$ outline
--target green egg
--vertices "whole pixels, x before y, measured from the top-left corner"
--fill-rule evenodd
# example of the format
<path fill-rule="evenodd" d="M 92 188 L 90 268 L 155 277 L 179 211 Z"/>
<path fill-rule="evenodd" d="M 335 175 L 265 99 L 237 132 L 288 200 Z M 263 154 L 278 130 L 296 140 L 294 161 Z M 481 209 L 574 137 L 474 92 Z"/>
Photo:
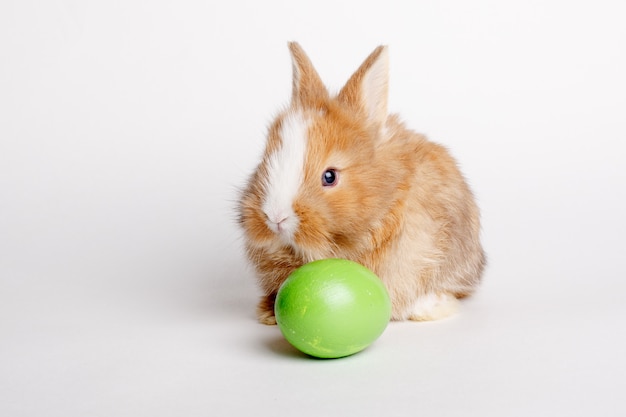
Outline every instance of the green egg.
<path fill-rule="evenodd" d="M 390 320 L 391 304 L 389 296 L 383 283 L 372 271 L 357 263 L 342 259 L 325 259 L 306 264 L 294 271 L 281 286 L 277 294 L 275 306 L 276 321 L 282 333 L 289 343 L 301 351 L 311 356 L 322 358 L 338 358 L 354 354 L 366 348 L 382 334 Z"/>

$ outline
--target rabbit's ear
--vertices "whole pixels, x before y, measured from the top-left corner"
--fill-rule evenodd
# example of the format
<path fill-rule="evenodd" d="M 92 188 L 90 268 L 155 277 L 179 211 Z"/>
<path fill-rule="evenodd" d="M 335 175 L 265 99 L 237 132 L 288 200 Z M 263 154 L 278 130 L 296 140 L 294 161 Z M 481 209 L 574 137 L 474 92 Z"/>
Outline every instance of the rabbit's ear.
<path fill-rule="evenodd" d="M 305 52 L 297 42 L 289 42 L 289 48 L 292 56 L 293 72 L 292 105 L 305 108 L 310 107 L 315 108 L 319 108 L 322 103 L 328 100 L 329 95 L 317 72 Z"/>
<path fill-rule="evenodd" d="M 388 48 L 385 46 L 379 46 L 371 53 L 352 76 L 341 90 L 339 94 L 339 100 L 360 110 L 376 130 L 380 130 L 384 125 L 387 118 L 388 82 L 389 75 L 388 54 Z"/>

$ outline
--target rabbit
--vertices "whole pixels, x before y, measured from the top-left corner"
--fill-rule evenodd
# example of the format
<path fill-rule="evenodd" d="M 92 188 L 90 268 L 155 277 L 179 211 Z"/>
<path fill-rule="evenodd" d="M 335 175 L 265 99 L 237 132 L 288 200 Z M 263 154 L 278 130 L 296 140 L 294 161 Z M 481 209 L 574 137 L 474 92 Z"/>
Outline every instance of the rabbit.
<path fill-rule="evenodd" d="M 486 261 L 480 241 L 479 209 L 469 188 L 455 161 L 445 148 L 408 129 L 397 115 L 388 114 L 388 46 L 379 46 L 370 54 L 338 93 L 331 96 L 305 52 L 298 43 L 292 41 L 289 45 L 293 67 L 292 95 L 289 107 L 280 112 L 268 129 L 266 146 L 260 162 L 241 191 L 238 203 L 238 221 L 242 230 L 246 254 L 257 275 L 263 295 L 257 309 L 258 320 L 267 325 L 275 324 L 274 303 L 278 289 L 294 269 L 312 261 L 327 258 L 343 258 L 357 262 L 372 270 L 386 286 L 392 305 L 391 321 L 425 321 L 445 318 L 456 312 L 460 299 L 473 293 L 479 284 Z"/>

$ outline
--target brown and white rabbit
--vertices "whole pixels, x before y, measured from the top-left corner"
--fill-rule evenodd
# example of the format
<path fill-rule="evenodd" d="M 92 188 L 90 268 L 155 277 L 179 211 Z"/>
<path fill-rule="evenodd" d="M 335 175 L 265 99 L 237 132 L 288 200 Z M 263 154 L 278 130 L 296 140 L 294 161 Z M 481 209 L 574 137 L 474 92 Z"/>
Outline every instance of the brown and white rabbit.
<path fill-rule="evenodd" d="M 459 298 L 470 295 L 479 283 L 485 260 L 479 237 L 479 211 L 469 188 L 452 157 L 444 148 L 407 129 L 397 116 L 387 113 L 388 79 L 388 47 L 380 46 L 371 53 L 336 96 L 331 96 L 302 48 L 296 43 L 289 43 L 293 64 L 293 90 L 290 106 L 280 113 L 269 129 L 266 147 L 262 159 L 242 192 L 239 203 L 239 221 L 244 232 L 247 256 L 255 268 L 264 295 L 258 306 L 258 320 L 266 324 L 275 324 L 274 301 L 280 285 L 294 269 L 308 262 L 324 258 L 343 258 L 355 261 L 373 270 L 385 284 L 392 300 L 392 320 L 432 320 L 445 317 L 455 312 Z"/>

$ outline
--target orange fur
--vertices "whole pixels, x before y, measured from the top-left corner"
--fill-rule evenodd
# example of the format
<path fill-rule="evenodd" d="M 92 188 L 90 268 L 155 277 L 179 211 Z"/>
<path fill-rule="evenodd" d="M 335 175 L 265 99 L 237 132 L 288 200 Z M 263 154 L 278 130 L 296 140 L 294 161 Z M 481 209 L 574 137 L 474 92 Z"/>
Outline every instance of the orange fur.
<path fill-rule="evenodd" d="M 279 115 L 269 130 L 266 151 L 262 160 L 242 193 L 239 208 L 240 222 L 245 234 L 247 255 L 256 270 L 264 294 L 258 309 L 259 321 L 269 324 L 275 323 L 273 311 L 275 295 L 280 285 L 294 269 L 311 260 L 333 257 L 344 258 L 361 263 L 374 271 L 386 285 L 392 301 L 392 319 L 426 320 L 439 318 L 449 314 L 448 309 L 439 305 L 425 312 L 415 304 L 429 294 L 440 295 L 442 303 L 471 294 L 479 283 L 485 260 L 479 237 L 480 227 L 479 212 L 472 195 L 454 160 L 444 148 L 407 129 L 396 115 L 387 115 L 387 84 L 386 47 L 378 47 L 352 76 L 336 97 L 330 97 L 305 53 L 298 44 L 290 43 L 294 69 L 292 105 Z M 286 114 L 293 111 L 301 111 L 309 122 L 303 181 L 291 206 L 300 221 L 292 244 L 285 244 L 269 229 L 261 207 L 264 195 L 263 181 L 267 178 L 267 157 L 281 145 L 280 128 Z M 320 176 L 328 168 L 336 168 L 340 179 L 339 184 L 333 188 L 321 187 Z"/>

